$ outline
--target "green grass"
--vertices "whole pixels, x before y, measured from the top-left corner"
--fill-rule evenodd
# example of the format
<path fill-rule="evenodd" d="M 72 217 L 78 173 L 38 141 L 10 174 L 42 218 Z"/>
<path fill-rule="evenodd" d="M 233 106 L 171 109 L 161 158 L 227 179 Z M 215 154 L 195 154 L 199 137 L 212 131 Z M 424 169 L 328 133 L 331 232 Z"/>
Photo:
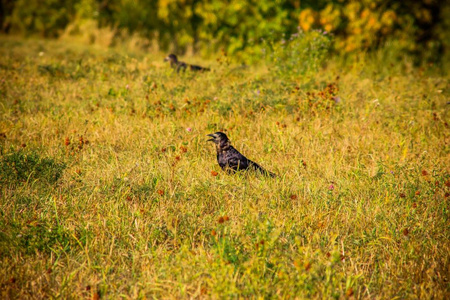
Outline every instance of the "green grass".
<path fill-rule="evenodd" d="M 346 65 L 335 58 L 306 80 L 302 77 L 280 80 L 264 67 L 230 70 L 227 64 L 187 57 L 187 61 L 210 66 L 214 72 L 194 75 L 173 73 L 162 61 L 164 53 L 134 53 L 75 45 L 65 42 L 15 39 L 2 37 L 0 51 L 0 167 L 0 294 L 2 298 L 232 298 L 446 298 L 450 297 L 449 142 L 449 78 L 432 67 L 414 68 L 407 60 L 393 64 L 368 56 Z M 274 180 L 246 172 L 229 177 L 217 165 L 213 145 L 207 142 L 206 134 L 225 129 L 236 148 L 279 176 Z"/>

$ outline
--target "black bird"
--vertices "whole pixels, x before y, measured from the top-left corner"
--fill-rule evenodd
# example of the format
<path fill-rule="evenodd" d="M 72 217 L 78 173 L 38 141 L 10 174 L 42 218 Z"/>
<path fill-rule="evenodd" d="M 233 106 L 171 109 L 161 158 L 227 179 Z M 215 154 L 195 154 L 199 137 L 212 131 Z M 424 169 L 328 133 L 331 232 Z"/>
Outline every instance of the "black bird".
<path fill-rule="evenodd" d="M 239 152 L 232 146 L 230 141 L 225 133 L 217 132 L 212 134 L 207 134 L 212 138 L 207 141 L 214 142 L 216 146 L 217 158 L 219 165 L 222 169 L 228 173 L 234 173 L 237 171 L 251 169 L 259 172 L 264 175 L 272 177 L 276 177 L 275 174 L 262 168 L 261 166 L 254 162 L 248 159 Z"/>
<path fill-rule="evenodd" d="M 191 71 L 208 71 L 211 69 L 202 67 L 201 66 L 188 64 L 184 62 L 178 60 L 177 56 L 174 54 L 170 54 L 163 60 L 165 61 L 169 61 L 172 68 L 176 69 L 177 73 L 178 72 L 181 70 L 185 71 L 188 67 Z"/>

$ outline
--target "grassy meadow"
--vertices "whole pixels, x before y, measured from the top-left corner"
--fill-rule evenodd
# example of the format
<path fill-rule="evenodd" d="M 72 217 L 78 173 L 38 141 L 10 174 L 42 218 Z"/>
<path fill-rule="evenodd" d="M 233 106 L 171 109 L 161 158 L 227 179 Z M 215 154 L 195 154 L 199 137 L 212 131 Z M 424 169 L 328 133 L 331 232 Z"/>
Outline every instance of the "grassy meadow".
<path fill-rule="evenodd" d="M 434 66 L 415 67 L 408 59 L 394 62 L 387 54 L 361 55 L 359 59 L 330 58 L 318 71 L 299 77 L 281 78 L 266 64 L 248 67 L 232 64 L 224 54 L 208 61 L 194 56 L 180 59 L 213 68 L 211 72 L 198 74 L 173 72 L 162 60 L 167 53 L 149 53 L 78 45 L 67 42 L 0 37 L 0 295 L 1 299 L 48 298 L 76 299 L 159 298 L 308 298 L 441 299 L 450 298 L 450 183 L 449 76 Z M 246 172 L 229 176 L 218 167 L 213 143 L 207 143 L 207 133 L 225 131 L 238 151 L 279 175 L 274 179 Z"/>

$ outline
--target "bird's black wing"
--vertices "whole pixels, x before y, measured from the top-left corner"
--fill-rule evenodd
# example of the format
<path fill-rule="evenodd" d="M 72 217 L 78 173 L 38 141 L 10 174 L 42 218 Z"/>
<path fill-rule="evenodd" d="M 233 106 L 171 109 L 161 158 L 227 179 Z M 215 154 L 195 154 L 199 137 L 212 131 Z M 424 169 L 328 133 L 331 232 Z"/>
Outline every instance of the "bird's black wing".
<path fill-rule="evenodd" d="M 277 176 L 273 173 L 266 170 L 256 163 L 248 159 L 233 147 L 231 146 L 225 151 L 217 154 L 217 159 L 219 164 L 222 169 L 228 172 L 234 172 L 242 170 L 253 169 L 251 170 L 257 171 L 266 176 L 275 177 Z"/>
<path fill-rule="evenodd" d="M 187 64 L 183 62 L 178 62 L 177 64 L 176 71 L 177 69 L 177 74 L 180 70 L 185 71 L 187 67 Z"/>
<path fill-rule="evenodd" d="M 248 159 L 246 158 L 234 148 L 231 145 L 227 150 L 222 152 L 218 153 L 217 158 L 219 164 L 223 170 L 225 170 L 230 171 L 230 170 L 234 171 L 243 170 L 248 168 Z"/>
<path fill-rule="evenodd" d="M 211 70 L 209 68 L 205 68 L 197 65 L 190 65 L 190 70 L 195 71 L 207 71 Z"/>
<path fill-rule="evenodd" d="M 276 177 L 277 176 L 273 173 L 268 171 L 263 168 L 258 164 L 248 159 L 233 147 L 231 145 L 229 152 L 231 152 L 231 157 L 233 158 L 229 160 L 236 164 L 237 170 L 242 170 L 251 169 L 255 171 L 257 171 L 264 175 L 272 177 Z"/>

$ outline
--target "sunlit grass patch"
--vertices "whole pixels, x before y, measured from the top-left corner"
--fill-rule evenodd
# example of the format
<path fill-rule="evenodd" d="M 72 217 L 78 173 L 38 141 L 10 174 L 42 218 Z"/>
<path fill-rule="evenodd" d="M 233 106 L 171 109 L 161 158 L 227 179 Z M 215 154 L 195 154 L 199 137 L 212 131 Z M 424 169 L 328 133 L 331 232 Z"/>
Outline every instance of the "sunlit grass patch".
<path fill-rule="evenodd" d="M 449 247 L 448 211 L 450 190 L 448 124 L 448 77 L 430 68 L 421 72 L 406 61 L 393 66 L 379 64 L 374 57 L 346 63 L 337 58 L 329 61 L 308 79 L 292 76 L 282 79 L 267 71 L 265 66 L 242 68 L 230 73 L 226 65 L 211 61 L 212 73 L 178 75 L 161 62 L 164 54 L 133 53 L 84 47 L 53 41 L 17 40 L 0 47 L 0 97 L 1 192 L 0 203 L 0 289 L 3 297 L 47 297 L 213 298 L 250 297 L 283 298 L 444 298 L 448 295 Z M 214 146 L 208 143 L 206 134 L 224 131 L 236 149 L 278 175 L 274 180 L 248 171 L 229 176 L 218 166 Z M 40 70 L 38 66 L 54 66 L 55 72 Z"/>

